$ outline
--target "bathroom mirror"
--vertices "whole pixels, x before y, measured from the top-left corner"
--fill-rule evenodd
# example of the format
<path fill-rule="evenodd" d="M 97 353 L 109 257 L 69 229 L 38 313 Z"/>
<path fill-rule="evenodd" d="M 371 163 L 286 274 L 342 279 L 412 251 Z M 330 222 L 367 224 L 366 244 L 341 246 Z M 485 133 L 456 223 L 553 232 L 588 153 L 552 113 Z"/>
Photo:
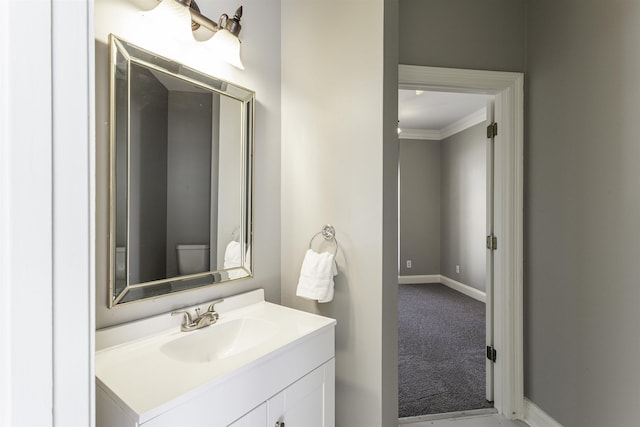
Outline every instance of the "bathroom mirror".
<path fill-rule="evenodd" d="M 110 148 L 109 307 L 248 277 L 252 276 L 252 182 L 255 92 L 215 78 L 110 35 Z"/>

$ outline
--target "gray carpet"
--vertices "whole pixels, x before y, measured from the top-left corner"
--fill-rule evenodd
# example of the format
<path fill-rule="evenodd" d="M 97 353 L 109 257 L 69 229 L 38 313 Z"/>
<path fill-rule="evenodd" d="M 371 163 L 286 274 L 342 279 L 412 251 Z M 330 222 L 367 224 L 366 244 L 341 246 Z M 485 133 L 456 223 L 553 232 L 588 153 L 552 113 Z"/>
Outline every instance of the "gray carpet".
<path fill-rule="evenodd" d="M 399 414 L 400 418 L 493 407 L 485 398 L 485 360 L 486 356 L 485 333 L 485 304 L 453 290 L 441 284 L 422 284 L 418 285 L 399 285 L 398 296 L 399 318 Z"/>

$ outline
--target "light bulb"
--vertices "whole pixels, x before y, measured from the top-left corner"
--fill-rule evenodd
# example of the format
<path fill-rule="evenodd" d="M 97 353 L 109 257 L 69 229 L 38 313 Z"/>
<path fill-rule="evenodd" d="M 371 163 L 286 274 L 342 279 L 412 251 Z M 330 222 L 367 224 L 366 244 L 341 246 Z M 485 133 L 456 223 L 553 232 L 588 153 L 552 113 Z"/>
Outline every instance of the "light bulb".
<path fill-rule="evenodd" d="M 213 52 L 217 59 L 228 63 L 240 69 L 245 69 L 240 58 L 240 39 L 224 28 L 217 31 L 209 41 L 205 42 L 208 48 Z"/>
<path fill-rule="evenodd" d="M 188 8 L 174 0 L 163 0 L 153 9 L 143 13 L 145 27 L 144 30 L 153 45 L 172 45 L 173 48 L 178 48 L 186 42 L 194 42 L 191 27 L 191 15 Z"/>

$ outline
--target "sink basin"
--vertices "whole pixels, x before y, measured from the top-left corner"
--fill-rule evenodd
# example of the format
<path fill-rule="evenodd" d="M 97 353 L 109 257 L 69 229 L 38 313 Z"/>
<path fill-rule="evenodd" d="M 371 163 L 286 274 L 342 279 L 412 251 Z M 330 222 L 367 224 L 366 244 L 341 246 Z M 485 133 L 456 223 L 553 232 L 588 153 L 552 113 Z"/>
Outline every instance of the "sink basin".
<path fill-rule="evenodd" d="M 266 302 L 263 289 L 258 289 L 229 297 L 215 307 L 221 316 L 216 324 L 191 332 L 180 332 L 181 319 L 167 313 L 96 331 L 96 388 L 100 390 L 105 400 L 114 402 L 128 419 L 140 425 L 184 425 L 185 417 L 162 424 L 153 420 L 180 408 L 194 416 L 188 409 L 206 392 L 213 412 L 205 417 L 210 425 L 228 425 L 237 418 L 226 418 L 231 413 L 226 409 L 243 407 L 237 414 L 246 413 L 264 400 L 256 397 L 272 396 L 305 373 L 321 365 L 334 355 L 334 330 L 335 320 Z M 246 384 L 251 384 L 251 393 L 248 393 Z M 113 425 L 130 425 L 125 422 Z"/>
<path fill-rule="evenodd" d="M 218 323 L 193 332 L 185 332 L 185 336 L 163 344 L 160 349 L 163 354 L 177 361 L 187 363 L 207 363 L 233 356 L 258 346 L 271 338 L 277 331 L 275 323 L 264 319 L 246 318 L 240 318 Z"/>

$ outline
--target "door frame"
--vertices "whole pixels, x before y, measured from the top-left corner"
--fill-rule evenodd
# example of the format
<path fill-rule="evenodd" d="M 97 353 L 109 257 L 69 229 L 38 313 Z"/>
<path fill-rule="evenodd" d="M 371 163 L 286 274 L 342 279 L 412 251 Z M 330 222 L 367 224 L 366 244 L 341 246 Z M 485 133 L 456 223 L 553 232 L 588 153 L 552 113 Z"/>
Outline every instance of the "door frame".
<path fill-rule="evenodd" d="M 510 419 L 522 418 L 524 397 L 523 384 L 523 172 L 524 108 L 523 73 L 445 68 L 399 64 L 398 73 L 398 89 L 410 89 L 489 94 L 495 96 L 495 120 L 498 124 L 498 133 L 494 140 L 495 147 L 494 184 L 494 234 L 499 240 L 494 255 L 494 347 L 497 351 L 497 358 L 494 367 L 494 405 L 498 412 Z"/>

